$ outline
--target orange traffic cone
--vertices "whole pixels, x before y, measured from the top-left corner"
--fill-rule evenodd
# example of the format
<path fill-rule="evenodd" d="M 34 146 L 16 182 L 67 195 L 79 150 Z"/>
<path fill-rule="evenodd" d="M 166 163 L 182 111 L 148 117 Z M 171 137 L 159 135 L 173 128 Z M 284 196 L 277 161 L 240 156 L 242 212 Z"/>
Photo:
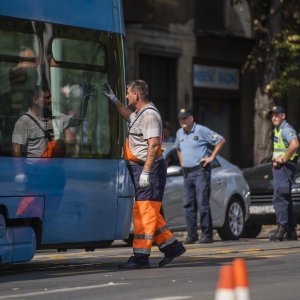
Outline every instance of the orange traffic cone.
<path fill-rule="evenodd" d="M 234 282 L 233 273 L 233 269 L 232 265 L 225 265 L 221 267 L 220 272 L 219 279 L 215 296 L 215 300 L 235 300 Z"/>
<path fill-rule="evenodd" d="M 233 273 L 235 289 L 235 294 L 236 300 L 250 300 L 249 285 L 249 283 L 246 265 L 245 259 L 237 258 L 233 260 Z"/>

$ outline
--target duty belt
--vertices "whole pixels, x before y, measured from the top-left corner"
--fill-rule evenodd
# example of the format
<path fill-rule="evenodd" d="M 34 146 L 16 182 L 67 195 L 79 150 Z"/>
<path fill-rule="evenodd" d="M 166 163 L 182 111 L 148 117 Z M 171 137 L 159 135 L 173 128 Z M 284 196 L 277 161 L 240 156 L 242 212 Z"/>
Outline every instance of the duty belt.
<path fill-rule="evenodd" d="M 196 165 L 198 166 L 190 167 L 182 167 L 184 173 L 188 173 L 196 170 L 202 169 L 202 166 L 200 165 Z"/>

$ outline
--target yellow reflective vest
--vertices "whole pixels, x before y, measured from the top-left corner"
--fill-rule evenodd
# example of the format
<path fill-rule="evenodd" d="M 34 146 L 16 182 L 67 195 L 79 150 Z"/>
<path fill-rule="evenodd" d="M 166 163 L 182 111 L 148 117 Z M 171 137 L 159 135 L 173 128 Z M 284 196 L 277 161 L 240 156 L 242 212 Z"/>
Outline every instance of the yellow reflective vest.
<path fill-rule="evenodd" d="M 285 144 L 282 137 L 282 128 L 279 129 L 275 128 L 274 131 L 273 152 L 273 160 L 276 157 L 281 155 L 283 157 L 286 153 L 288 148 Z M 291 160 L 295 159 L 296 156 L 298 156 L 298 152 L 294 153 L 290 159 Z"/>

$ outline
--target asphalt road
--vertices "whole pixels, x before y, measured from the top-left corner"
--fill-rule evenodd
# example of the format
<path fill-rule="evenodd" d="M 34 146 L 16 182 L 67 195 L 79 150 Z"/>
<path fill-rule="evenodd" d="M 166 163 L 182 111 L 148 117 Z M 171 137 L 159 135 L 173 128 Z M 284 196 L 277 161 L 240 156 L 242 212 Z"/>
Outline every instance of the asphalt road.
<path fill-rule="evenodd" d="M 300 241 L 295 241 L 272 243 L 262 237 L 259 239 L 244 239 L 227 242 L 219 241 L 209 245 L 189 245 L 186 253 L 165 268 L 156 267 L 162 256 L 155 246 L 151 258 L 152 269 L 146 270 L 121 270 L 117 268 L 118 263 L 125 261 L 131 253 L 131 249 L 120 242 L 107 249 L 100 249 L 93 252 L 86 252 L 79 250 L 74 250 L 63 253 L 52 251 L 39 252 L 31 262 L 9 266 L 2 266 L 0 270 L 0 299 L 108 299 L 112 300 L 117 299 L 177 300 L 184 299 L 214 299 L 215 291 L 221 265 L 231 263 L 235 257 L 241 257 L 246 260 L 250 283 L 251 299 L 295 300 L 300 298 Z"/>

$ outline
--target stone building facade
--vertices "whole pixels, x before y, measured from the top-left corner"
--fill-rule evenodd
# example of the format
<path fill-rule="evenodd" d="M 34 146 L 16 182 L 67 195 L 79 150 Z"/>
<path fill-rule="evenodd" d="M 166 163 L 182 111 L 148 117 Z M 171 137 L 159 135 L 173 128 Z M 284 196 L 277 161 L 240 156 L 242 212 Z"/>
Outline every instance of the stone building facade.
<path fill-rule="evenodd" d="M 158 107 L 165 122 L 170 124 L 172 134 L 175 135 L 178 125 L 177 115 L 178 109 L 184 106 L 189 106 L 193 108 L 196 121 L 213 129 L 226 137 L 227 142 L 222 154 L 226 158 L 242 167 L 252 165 L 253 123 L 254 110 L 253 103 L 255 88 L 255 79 L 253 74 L 243 74 L 241 70 L 247 56 L 253 45 L 250 26 L 250 15 L 246 2 L 232 8 L 229 0 L 124 0 L 128 71 L 128 80 L 139 78 L 146 80 L 149 84 L 151 98 Z"/>

